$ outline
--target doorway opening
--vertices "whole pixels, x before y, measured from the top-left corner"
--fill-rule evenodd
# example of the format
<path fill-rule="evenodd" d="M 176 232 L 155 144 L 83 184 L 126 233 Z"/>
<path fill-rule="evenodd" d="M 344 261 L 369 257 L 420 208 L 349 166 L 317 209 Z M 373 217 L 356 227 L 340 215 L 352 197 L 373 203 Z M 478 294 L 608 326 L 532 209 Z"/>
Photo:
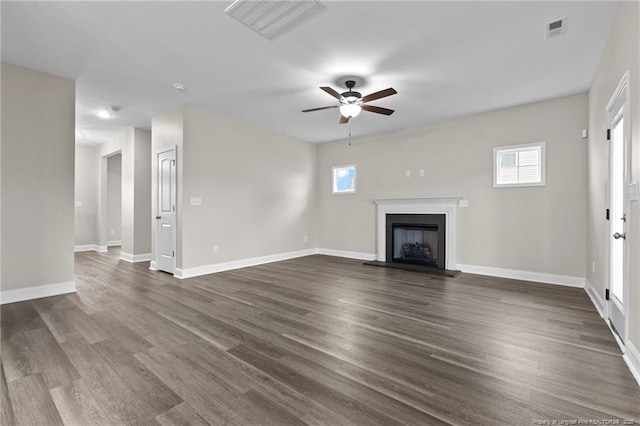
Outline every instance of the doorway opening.
<path fill-rule="evenodd" d="M 122 153 L 118 153 L 107 157 L 107 187 L 106 202 L 107 206 L 106 211 L 106 234 L 107 238 L 106 242 L 107 248 L 112 247 L 120 248 L 122 244 Z"/>

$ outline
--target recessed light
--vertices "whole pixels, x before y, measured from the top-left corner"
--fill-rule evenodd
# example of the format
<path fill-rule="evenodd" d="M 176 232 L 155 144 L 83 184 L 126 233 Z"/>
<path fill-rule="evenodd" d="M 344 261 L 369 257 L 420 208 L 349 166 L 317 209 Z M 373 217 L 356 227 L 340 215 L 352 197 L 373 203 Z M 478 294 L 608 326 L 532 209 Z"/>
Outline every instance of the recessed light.
<path fill-rule="evenodd" d="M 112 113 L 109 112 L 105 110 L 101 110 L 96 113 L 97 116 L 104 119 L 108 119 L 112 117 Z"/>

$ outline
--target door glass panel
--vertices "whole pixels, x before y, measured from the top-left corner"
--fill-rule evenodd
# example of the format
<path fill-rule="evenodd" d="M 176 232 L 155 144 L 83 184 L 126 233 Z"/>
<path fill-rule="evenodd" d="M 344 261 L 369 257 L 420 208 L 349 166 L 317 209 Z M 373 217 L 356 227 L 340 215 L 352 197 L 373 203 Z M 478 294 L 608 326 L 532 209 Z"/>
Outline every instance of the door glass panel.
<path fill-rule="evenodd" d="M 624 201 L 624 137 L 623 133 L 624 123 L 624 119 L 622 116 L 613 126 L 611 138 L 611 213 L 610 217 L 612 233 L 624 233 Z M 622 304 L 624 301 L 623 291 L 624 251 L 624 239 L 612 239 L 611 254 L 611 285 L 613 296 Z"/>

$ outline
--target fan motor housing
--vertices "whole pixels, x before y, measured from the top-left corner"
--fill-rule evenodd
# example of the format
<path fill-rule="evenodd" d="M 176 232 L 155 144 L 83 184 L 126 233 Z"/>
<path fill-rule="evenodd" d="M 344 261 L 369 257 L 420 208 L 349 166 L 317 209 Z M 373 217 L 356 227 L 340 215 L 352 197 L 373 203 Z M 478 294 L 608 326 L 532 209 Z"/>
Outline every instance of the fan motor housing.
<path fill-rule="evenodd" d="M 344 98 L 354 97 L 359 99 L 363 97 L 362 96 L 360 92 L 352 91 L 348 91 L 341 94 Z"/>
<path fill-rule="evenodd" d="M 357 99 L 358 100 L 362 98 L 362 97 L 361 93 L 352 90 L 355 86 L 356 85 L 356 81 L 352 80 L 347 80 L 346 82 L 345 80 L 345 85 L 349 90 L 349 91 L 342 93 L 342 97 L 346 99 L 352 97 Z"/>

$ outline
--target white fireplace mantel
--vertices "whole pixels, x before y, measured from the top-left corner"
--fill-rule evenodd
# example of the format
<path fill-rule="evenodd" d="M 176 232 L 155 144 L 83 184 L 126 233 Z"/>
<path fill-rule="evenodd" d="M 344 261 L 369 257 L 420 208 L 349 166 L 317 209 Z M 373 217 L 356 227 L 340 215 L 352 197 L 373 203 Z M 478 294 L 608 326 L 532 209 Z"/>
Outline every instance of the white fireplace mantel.
<path fill-rule="evenodd" d="M 377 207 L 377 261 L 386 262 L 386 214 L 445 214 L 445 237 L 446 257 L 445 261 L 446 269 L 453 270 L 457 269 L 456 252 L 456 216 L 457 206 L 462 197 L 449 196 L 445 197 L 408 198 L 402 199 L 377 199 L 373 200 Z"/>

